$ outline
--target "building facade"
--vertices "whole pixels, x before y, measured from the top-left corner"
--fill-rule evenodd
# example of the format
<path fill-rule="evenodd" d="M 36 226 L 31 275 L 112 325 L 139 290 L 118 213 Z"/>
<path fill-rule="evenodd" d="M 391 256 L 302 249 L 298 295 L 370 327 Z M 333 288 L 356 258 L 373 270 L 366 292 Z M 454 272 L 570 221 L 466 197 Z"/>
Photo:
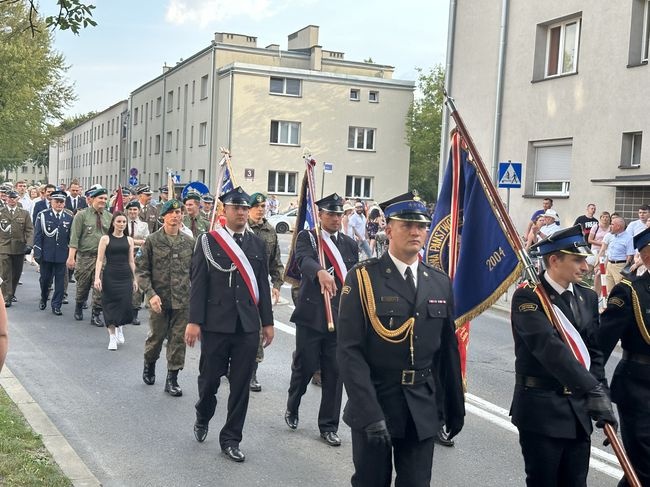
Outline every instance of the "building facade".
<path fill-rule="evenodd" d="M 577 0 L 549 0 L 542 3 L 499 0 L 451 2 L 449 42 L 451 55 L 447 62 L 448 88 L 483 158 L 497 180 L 496 163 L 509 160 L 523 162 L 523 184 L 521 190 L 512 190 L 510 212 L 518 228 L 523 229 L 534 210 L 541 208 L 541 198 L 552 197 L 563 226 L 571 225 L 577 216 L 583 214 L 588 203 L 596 203 L 598 210 L 617 211 L 629 221 L 635 218 L 638 205 L 650 202 L 650 143 L 642 141 L 650 132 L 649 102 L 650 98 L 650 69 L 648 65 L 650 26 L 650 0 L 627 0 L 619 2 L 584 2 Z"/>
<path fill-rule="evenodd" d="M 222 157 L 221 148 L 227 148 L 231 155 L 234 181 L 250 193 L 257 191 L 278 195 L 282 209 L 297 200 L 304 167 L 303 154 L 308 150 L 319 162 L 316 182 L 318 194 L 336 192 L 351 197 L 380 200 L 408 188 L 409 149 L 406 142 L 406 117 L 413 98 L 414 82 L 392 79 L 393 66 L 344 60 L 344 53 L 324 50 L 318 43 L 318 26 L 308 26 L 288 36 L 288 49 L 283 51 L 276 43 L 260 49 L 256 37 L 218 32 L 209 46 L 173 66 L 164 66 L 162 74 L 132 91 L 126 116 L 126 164 L 120 168 L 96 163 L 88 182 L 110 185 L 118 181 L 126 184 L 137 169 L 137 183 L 149 183 L 155 191 L 165 183 L 170 169 L 179 175 L 181 182 L 202 181 L 215 193 L 217 166 Z M 56 171 L 57 179 L 67 179 L 66 166 Z M 332 163 L 333 172 L 323 172 L 323 162 Z"/>

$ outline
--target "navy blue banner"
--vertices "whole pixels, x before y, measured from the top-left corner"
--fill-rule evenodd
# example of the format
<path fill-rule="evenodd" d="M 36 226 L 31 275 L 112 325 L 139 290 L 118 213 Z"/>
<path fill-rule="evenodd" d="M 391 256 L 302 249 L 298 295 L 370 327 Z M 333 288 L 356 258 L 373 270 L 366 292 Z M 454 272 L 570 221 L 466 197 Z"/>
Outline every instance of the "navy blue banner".
<path fill-rule="evenodd" d="M 313 213 L 313 196 L 309 188 L 307 171 L 313 171 L 313 168 L 308 168 L 305 172 L 301 185 L 301 189 L 299 197 L 297 219 L 293 234 L 291 247 L 285 270 L 285 281 L 295 284 L 299 283 L 301 276 L 297 263 L 294 257 L 295 242 L 299 232 L 304 229 L 315 229 L 315 217 Z"/>

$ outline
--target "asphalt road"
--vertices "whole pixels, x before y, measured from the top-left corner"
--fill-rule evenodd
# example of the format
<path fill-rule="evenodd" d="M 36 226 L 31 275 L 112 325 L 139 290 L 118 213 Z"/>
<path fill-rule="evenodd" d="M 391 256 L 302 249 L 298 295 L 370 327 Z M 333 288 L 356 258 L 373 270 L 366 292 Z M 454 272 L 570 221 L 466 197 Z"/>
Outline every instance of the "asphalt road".
<path fill-rule="evenodd" d="M 319 439 L 317 417 L 320 389 L 311 385 L 301 404 L 299 430 L 290 431 L 283 421 L 294 340 L 290 304 L 275 306 L 276 337 L 260 367 L 258 377 L 263 386 L 262 393 L 252 393 L 241 449 L 248 455 L 245 464 L 234 464 L 220 455 L 218 432 L 225 419 L 228 384 L 224 379 L 218 395 L 217 412 L 210 425 L 211 430 L 204 444 L 197 443 L 193 436 L 194 404 L 197 399 L 198 349 L 188 349 L 185 368 L 178 377 L 185 394 L 180 398 L 172 398 L 163 392 L 165 369 L 164 357 L 158 362 L 157 383 L 149 387 L 141 381 L 143 346 L 148 326 L 147 313 L 141 313 L 143 325 L 125 327 L 126 343 L 116 352 L 108 352 L 106 330 L 89 325 L 89 311 L 82 323 L 72 319 L 73 303 L 63 306 L 64 317 L 56 317 L 48 310 L 38 311 L 38 275 L 33 267 L 26 265 L 20 288 L 15 292 L 19 302 L 9 309 L 10 348 L 7 362 L 16 376 L 48 415 L 104 486 L 305 486 L 348 486 L 352 470 L 350 431 L 342 422 L 339 433 L 344 444 L 338 448 L 330 448 Z M 489 312 L 473 322 L 468 363 L 469 389 L 465 427 L 453 448 L 435 447 L 432 486 L 520 486 L 524 484 L 523 464 L 516 433 L 507 416 L 514 380 L 512 342 L 510 327 L 505 314 Z M 589 486 L 616 486 L 618 471 L 610 462 L 612 456 L 602 448 L 599 433 L 592 443 L 600 448 L 593 452 Z M 291 235 L 282 235 L 281 245 L 285 254 Z M 290 303 L 289 287 L 282 289 L 282 296 Z M 74 297 L 74 285 L 70 285 L 70 294 Z"/>

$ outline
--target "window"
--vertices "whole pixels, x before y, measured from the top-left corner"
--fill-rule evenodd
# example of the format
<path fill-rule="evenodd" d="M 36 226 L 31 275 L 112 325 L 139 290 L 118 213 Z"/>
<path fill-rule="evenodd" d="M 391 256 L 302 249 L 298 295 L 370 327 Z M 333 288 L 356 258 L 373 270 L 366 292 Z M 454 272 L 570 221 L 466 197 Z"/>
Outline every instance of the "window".
<path fill-rule="evenodd" d="M 166 132 L 165 147 L 165 152 L 170 152 L 172 147 L 172 133 L 173 132 L 170 131 Z"/>
<path fill-rule="evenodd" d="M 375 129 L 373 128 L 349 127 L 348 144 L 348 148 L 354 150 L 367 150 L 371 151 L 375 150 Z"/>
<path fill-rule="evenodd" d="M 179 146 L 180 130 L 178 129 L 176 129 L 176 137 L 175 146 L 175 150 L 178 151 Z"/>
<path fill-rule="evenodd" d="M 195 80 L 193 80 L 192 83 L 192 94 L 191 103 L 194 104 L 195 102 Z"/>
<path fill-rule="evenodd" d="M 140 139 L 139 142 L 139 157 L 142 157 L 143 145 L 142 139 Z"/>
<path fill-rule="evenodd" d="M 201 79 L 200 92 L 200 100 L 204 99 L 208 97 L 208 75 L 204 75 Z"/>
<path fill-rule="evenodd" d="M 155 154 L 159 154 L 161 149 L 161 138 L 160 134 L 156 135 L 155 136 Z"/>
<path fill-rule="evenodd" d="M 152 154 L 152 136 L 149 136 L 149 154 L 147 155 L 151 156 Z"/>
<path fill-rule="evenodd" d="M 270 77 L 270 93 L 277 94 L 296 96 L 301 96 L 301 80 L 298 79 L 288 78 Z"/>
<path fill-rule="evenodd" d="M 368 98 L 369 102 L 374 103 L 378 103 L 379 101 L 379 92 L 377 91 L 369 91 L 369 96 Z"/>
<path fill-rule="evenodd" d="M 640 167 L 640 162 L 642 142 L 642 132 L 633 132 L 631 133 L 623 133 L 622 140 L 621 160 L 620 165 L 621 168 L 635 168 Z"/>
<path fill-rule="evenodd" d="M 568 196 L 570 191 L 572 148 L 572 139 L 560 141 L 552 141 L 536 142 L 532 143 L 532 157 L 534 161 L 534 186 L 533 190 L 535 195 L 550 196 Z"/>
<path fill-rule="evenodd" d="M 299 141 L 300 123 L 296 122 L 278 121 L 272 121 L 270 131 L 270 143 L 274 144 L 291 145 L 299 145 Z"/>
<path fill-rule="evenodd" d="M 202 182 L 205 182 L 205 170 L 203 169 L 199 169 L 198 172 L 198 180 Z"/>
<path fill-rule="evenodd" d="M 162 97 L 158 97 L 156 100 L 156 115 L 157 117 L 161 115 L 162 107 Z"/>
<path fill-rule="evenodd" d="M 143 105 L 141 105 L 140 108 L 140 123 L 142 123 L 144 118 L 144 114 Z"/>
<path fill-rule="evenodd" d="M 643 26 L 642 47 L 642 52 L 641 61 L 647 63 L 649 59 L 650 49 L 650 0 L 646 0 L 644 4 Z"/>
<path fill-rule="evenodd" d="M 173 109 L 173 104 L 174 92 L 175 91 L 171 90 L 167 93 L 167 112 L 171 112 Z"/>
<path fill-rule="evenodd" d="M 180 110 L 181 99 L 180 92 L 181 90 L 180 85 L 177 90 L 177 110 Z"/>
<path fill-rule="evenodd" d="M 133 141 L 133 146 L 132 157 L 137 157 L 137 141 Z"/>
<path fill-rule="evenodd" d="M 268 176 L 268 184 L 267 188 L 269 193 L 278 193 L 296 195 L 296 184 L 298 173 L 294 172 L 273 171 L 269 171 Z"/>
<path fill-rule="evenodd" d="M 191 148 L 193 147 L 194 131 L 194 125 L 191 125 L 190 130 L 190 140 L 189 147 Z"/>
<path fill-rule="evenodd" d="M 350 89 L 350 94 L 349 99 L 352 101 L 360 101 L 360 90 L 358 89 Z"/>
<path fill-rule="evenodd" d="M 201 146 L 206 145 L 207 141 L 207 122 L 201 122 L 199 126 L 199 139 L 198 143 L 200 147 Z"/>
<path fill-rule="evenodd" d="M 371 198 L 372 192 L 372 178 L 363 176 L 346 176 L 346 198 Z"/>
<path fill-rule="evenodd" d="M 546 66 L 546 77 L 549 77 L 577 72 L 577 67 L 580 27 L 580 19 L 574 19 L 561 23 L 548 26 L 547 33 Z"/>

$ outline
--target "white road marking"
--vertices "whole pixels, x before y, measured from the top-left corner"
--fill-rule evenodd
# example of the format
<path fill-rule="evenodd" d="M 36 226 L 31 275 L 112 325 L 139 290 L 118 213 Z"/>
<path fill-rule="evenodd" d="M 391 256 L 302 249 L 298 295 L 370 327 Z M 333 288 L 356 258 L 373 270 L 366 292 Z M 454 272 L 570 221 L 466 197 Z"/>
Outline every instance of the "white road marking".
<path fill-rule="evenodd" d="M 496 425 L 510 432 L 517 434 L 518 430 L 511 422 L 509 418 L 509 411 L 486 400 L 472 394 L 468 393 L 465 395 L 466 401 L 466 411 L 471 413 Z M 623 472 L 618 466 L 618 461 L 615 456 L 595 447 L 591 447 L 590 467 L 611 477 L 618 479 L 622 477 Z M 274 320 L 275 328 L 288 334 L 295 336 L 296 332 L 295 328 L 277 320 Z"/>

